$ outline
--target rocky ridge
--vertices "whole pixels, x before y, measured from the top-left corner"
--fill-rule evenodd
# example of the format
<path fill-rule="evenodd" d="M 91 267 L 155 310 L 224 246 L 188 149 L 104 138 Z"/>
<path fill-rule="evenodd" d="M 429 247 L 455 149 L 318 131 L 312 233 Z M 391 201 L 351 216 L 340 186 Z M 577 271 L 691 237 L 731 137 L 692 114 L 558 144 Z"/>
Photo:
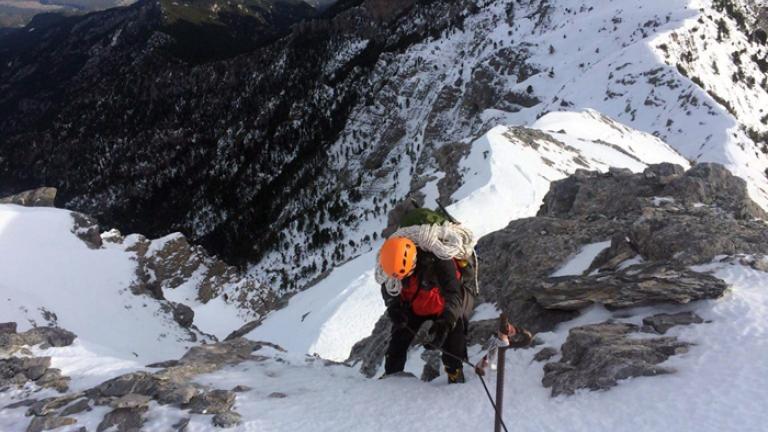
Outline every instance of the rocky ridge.
<path fill-rule="evenodd" d="M 6 409 L 26 409 L 25 416 L 32 417 L 26 431 L 35 432 L 76 424 L 78 415 L 90 411 L 95 407 L 111 407 L 98 426 L 97 431 L 114 430 L 125 432 L 141 429 L 151 402 L 172 406 L 190 413 L 212 415 L 211 423 L 218 427 L 228 428 L 238 424 L 241 416 L 233 410 L 237 392 L 248 391 L 244 386 L 231 389 L 210 389 L 193 381 L 194 377 L 247 361 L 262 362 L 272 357 L 256 353 L 266 347 L 271 352 L 283 352 L 281 347 L 265 342 L 255 342 L 240 338 L 229 341 L 193 347 L 181 359 L 148 365 L 147 368 L 158 368 L 156 372 L 141 371 L 124 374 L 82 391 L 66 394 L 68 377 L 62 377 L 57 369 L 49 369 L 50 357 L 31 357 L 26 347 L 43 342 L 61 347 L 70 345 L 75 337 L 72 333 L 56 328 L 36 328 L 20 334 L 11 331 L 15 323 L 1 325 L 9 331 L 0 335 L 0 349 L 23 353 L 21 357 L 11 357 L 0 360 L 0 389 L 15 386 L 25 389 L 26 398 L 3 408 Z M 54 387 L 62 395 L 35 399 L 34 393 L 45 387 Z M 183 431 L 186 424 L 183 419 L 175 430 Z M 33 382 L 33 386 L 24 386 L 28 382 Z"/>
<path fill-rule="evenodd" d="M 693 302 L 720 298 L 729 286 L 713 275 L 696 271 L 693 266 L 733 255 L 755 268 L 763 267 L 768 248 L 768 228 L 765 224 L 766 213 L 747 197 L 745 182 L 718 164 L 697 164 L 687 171 L 672 164 L 650 165 L 642 174 L 615 169 L 605 173 L 579 171 L 567 178 L 553 183 L 537 216 L 513 221 L 505 228 L 480 239 L 477 250 L 483 264 L 480 274 L 481 294 L 478 302 L 494 303 L 518 324 L 537 332 L 551 331 L 559 324 L 571 320 L 596 304 L 614 312 L 612 321 L 574 328 L 561 348 L 545 347 L 537 358 L 543 361 L 560 354 L 560 358 L 545 365 L 544 386 L 552 388 L 553 396 L 573 393 L 579 389 L 607 389 L 624 378 L 671 373 L 671 369 L 658 365 L 671 356 L 685 352 L 690 344 L 673 336 L 657 337 L 676 325 L 700 324 L 704 320 L 687 310 L 644 317 L 642 326 L 624 322 L 646 306 L 685 307 Z M 362 374 L 373 376 L 382 361 L 389 333 L 389 320 L 384 316 L 378 321 L 371 337 L 364 339 L 353 348 L 349 361 L 360 362 Z M 471 326 L 482 331 L 470 332 L 470 343 L 482 343 L 494 321 L 476 321 Z M 580 258 L 583 262 L 575 274 L 556 275 L 571 260 Z M 584 256 L 585 246 L 604 245 L 595 255 Z"/>

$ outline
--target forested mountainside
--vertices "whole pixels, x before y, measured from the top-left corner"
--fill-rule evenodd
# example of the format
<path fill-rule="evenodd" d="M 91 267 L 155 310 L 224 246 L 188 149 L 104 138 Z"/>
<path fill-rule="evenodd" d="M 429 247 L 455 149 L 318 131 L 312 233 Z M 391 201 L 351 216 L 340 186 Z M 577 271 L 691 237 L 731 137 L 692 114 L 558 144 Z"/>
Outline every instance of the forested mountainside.
<path fill-rule="evenodd" d="M 0 80 L 0 186 L 4 194 L 42 185 L 59 187 L 59 205 L 96 215 L 102 223 L 155 236 L 178 230 L 230 261 L 263 269 L 266 281 L 285 291 L 300 288 L 335 265 L 369 249 L 387 223 L 387 213 L 406 195 L 448 198 L 461 182 L 456 163 L 468 152 L 469 143 L 496 125 L 528 125 L 547 112 L 591 108 L 668 142 L 691 161 L 720 161 L 746 180 L 757 203 L 767 203 L 765 140 L 766 125 L 765 34 L 759 8 L 733 0 L 627 3 L 613 0 L 596 6 L 584 1 L 366 1 L 342 1 L 311 20 L 292 14 L 285 35 L 222 60 L 190 59 L 186 51 L 194 46 L 173 24 L 171 8 L 163 2 L 143 1 L 133 6 L 55 22 L 34 31 L 3 38 Z M 219 18 L 225 29 L 235 22 Z"/>

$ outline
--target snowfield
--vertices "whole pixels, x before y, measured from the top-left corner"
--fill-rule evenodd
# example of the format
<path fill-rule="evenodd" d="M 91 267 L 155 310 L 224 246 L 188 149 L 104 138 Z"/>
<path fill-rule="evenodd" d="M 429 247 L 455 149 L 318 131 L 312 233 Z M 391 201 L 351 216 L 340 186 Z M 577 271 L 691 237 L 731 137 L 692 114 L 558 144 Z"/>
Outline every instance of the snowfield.
<path fill-rule="evenodd" d="M 550 397 L 549 390 L 541 386 L 542 364 L 532 360 L 536 349 L 507 352 L 507 373 L 504 412 L 505 421 L 510 431 L 722 431 L 726 430 L 763 431 L 768 415 L 764 407 L 768 383 L 768 346 L 766 316 L 768 312 L 768 274 L 735 264 L 716 263 L 696 269 L 710 271 L 733 286 L 724 299 L 685 306 L 628 311 L 634 315 L 694 310 L 709 323 L 675 327 L 666 334 L 696 344 L 689 353 L 673 357 L 662 365 L 677 368 L 677 373 L 665 376 L 627 380 L 607 392 L 582 391 L 573 396 Z M 416 425 L 433 430 L 456 431 L 493 430 L 493 412 L 474 373 L 464 386 L 447 386 L 443 376 L 430 383 L 406 378 L 379 381 L 363 379 L 355 370 L 339 366 L 323 367 L 316 364 L 293 364 L 289 366 L 274 364 L 256 367 L 243 365 L 204 379 L 223 387 L 244 383 L 257 389 L 238 398 L 237 412 L 254 414 L 255 418 L 239 430 L 293 431 L 308 428 L 319 431 L 357 430 L 366 431 L 408 431 Z M 560 347 L 570 328 L 611 319 L 641 324 L 620 318 L 627 310 L 615 315 L 601 307 L 595 307 L 577 319 L 561 326 L 555 332 L 539 334 L 546 346 Z M 408 366 L 413 373 L 420 374 L 420 363 L 411 361 Z M 286 399 L 268 398 L 271 392 L 286 393 Z M 206 430 L 208 420 L 202 420 L 192 430 Z M 166 419 L 157 419 L 158 430 L 171 423 Z M 490 377 L 487 383 L 494 389 L 496 378 Z M 415 350 L 409 354 L 410 361 L 419 357 Z"/>
<path fill-rule="evenodd" d="M 92 250 L 72 232 L 74 222 L 70 212 L 56 209 L 23 207 L 12 205 L 0 205 L 0 291 L 3 300 L 0 315 L 3 321 L 16 321 L 21 332 L 33 326 L 57 325 L 78 335 L 74 349 L 86 355 L 95 355 L 127 361 L 139 367 L 145 364 L 176 357 L 184 353 L 192 344 L 176 323 L 160 310 L 160 304 L 149 297 L 140 297 L 131 293 L 129 287 L 135 276 L 135 263 L 124 247 L 105 243 L 105 248 Z"/>

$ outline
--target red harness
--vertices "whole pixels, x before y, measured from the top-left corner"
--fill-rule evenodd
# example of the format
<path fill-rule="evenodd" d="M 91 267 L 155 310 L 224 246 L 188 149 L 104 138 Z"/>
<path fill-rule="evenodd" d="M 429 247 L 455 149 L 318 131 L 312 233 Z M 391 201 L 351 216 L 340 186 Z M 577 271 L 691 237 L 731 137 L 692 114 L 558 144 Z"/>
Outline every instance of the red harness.
<path fill-rule="evenodd" d="M 404 302 L 410 303 L 413 313 L 418 316 L 427 316 L 440 315 L 443 313 L 445 305 L 445 299 L 439 286 L 420 288 L 420 274 L 417 273 L 406 279 L 403 284 L 403 288 L 401 292 L 401 297 Z M 452 260 L 454 264 L 456 272 L 456 279 L 461 280 L 461 273 L 455 260 Z"/>

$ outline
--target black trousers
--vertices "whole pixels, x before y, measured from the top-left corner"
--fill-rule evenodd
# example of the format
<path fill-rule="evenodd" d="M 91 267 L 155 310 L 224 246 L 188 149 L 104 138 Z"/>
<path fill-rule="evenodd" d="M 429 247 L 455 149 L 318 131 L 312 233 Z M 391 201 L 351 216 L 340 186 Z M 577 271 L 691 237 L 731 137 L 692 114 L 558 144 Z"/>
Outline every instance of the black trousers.
<path fill-rule="evenodd" d="M 389 374 L 403 371 L 406 362 L 407 352 L 414 338 L 416 333 L 424 322 L 436 319 L 432 317 L 421 317 L 409 314 L 407 322 L 407 328 L 399 327 L 393 324 L 390 342 L 385 359 L 385 374 Z M 467 354 L 466 339 L 467 327 L 465 323 L 465 319 L 459 319 L 454 327 L 448 334 L 441 348 L 445 353 L 442 354 L 442 360 L 445 367 L 451 370 L 461 369 L 462 365 L 461 359 L 467 360 Z"/>

